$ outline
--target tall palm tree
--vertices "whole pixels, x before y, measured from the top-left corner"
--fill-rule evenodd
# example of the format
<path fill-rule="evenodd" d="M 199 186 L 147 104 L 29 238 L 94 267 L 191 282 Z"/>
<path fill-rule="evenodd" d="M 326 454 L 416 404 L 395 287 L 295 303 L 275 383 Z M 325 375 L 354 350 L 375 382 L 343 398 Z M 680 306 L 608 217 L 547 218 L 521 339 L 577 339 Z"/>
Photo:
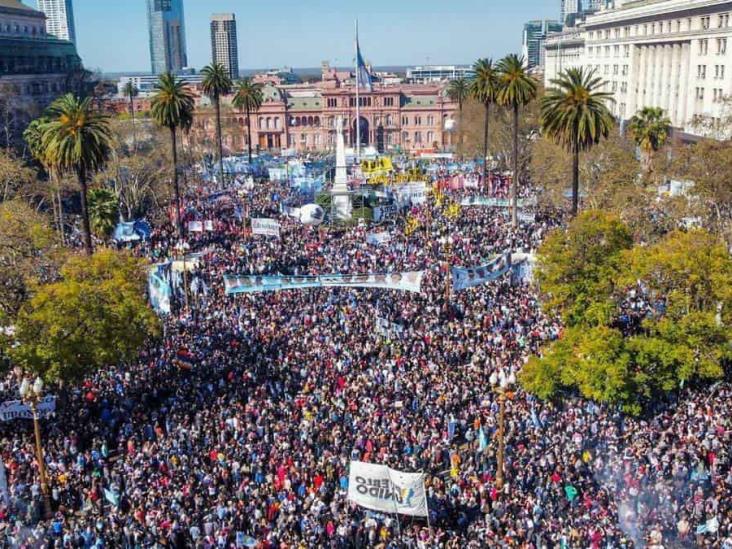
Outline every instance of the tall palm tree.
<path fill-rule="evenodd" d="M 155 86 L 156 90 L 151 102 L 151 113 L 153 118 L 159 126 L 167 128 L 170 132 L 173 170 L 173 182 L 176 205 L 176 221 L 179 238 L 183 236 L 183 229 L 181 217 L 181 201 L 179 184 L 177 142 L 177 129 L 187 130 L 192 126 L 194 109 L 195 107 L 193 94 L 186 83 L 168 72 L 160 76 Z"/>
<path fill-rule="evenodd" d="M 221 181 L 221 185 L 224 185 L 223 153 L 222 136 L 220 98 L 231 93 L 233 85 L 230 75 L 226 68 L 221 63 L 214 63 L 203 68 L 201 72 L 203 76 L 202 87 L 203 92 L 213 101 L 215 109 L 216 127 L 216 134 L 218 150 L 219 165 Z"/>
<path fill-rule="evenodd" d="M 80 99 L 71 94 L 66 94 L 53 102 L 48 110 L 49 121 L 43 127 L 41 143 L 46 161 L 57 173 L 72 172 L 76 174 L 81 190 L 81 203 L 85 250 L 88 255 L 93 254 L 88 206 L 88 180 L 91 175 L 103 167 L 109 157 L 111 149 L 112 135 L 108 116 L 94 109 L 90 98 Z"/>
<path fill-rule="evenodd" d="M 31 155 L 43 168 L 47 172 L 49 179 L 51 188 L 52 204 L 54 204 L 54 214 L 57 224 L 57 228 L 62 242 L 64 241 L 63 226 L 63 207 L 61 199 L 60 187 L 57 183 L 57 179 L 54 170 L 45 154 L 46 152 L 42 144 L 42 139 L 45 125 L 50 121 L 47 117 L 41 117 L 31 121 L 26 129 L 23 133 L 23 137 L 27 145 Z"/>
<path fill-rule="evenodd" d="M 453 101 L 458 102 L 459 112 L 459 123 L 462 128 L 462 122 L 463 106 L 465 101 L 470 95 L 470 83 L 467 79 L 460 77 L 450 82 L 447 91 L 448 97 Z"/>
<path fill-rule="evenodd" d="M 483 157 L 484 161 L 483 178 L 484 182 L 487 182 L 488 170 L 488 159 L 489 129 L 490 109 L 491 105 L 495 102 L 499 84 L 497 71 L 491 59 L 479 59 L 473 66 L 474 75 L 471 81 L 470 90 L 472 96 L 483 104 L 485 109 L 484 134 L 484 146 Z"/>
<path fill-rule="evenodd" d="M 572 181 L 572 215 L 577 215 L 579 198 L 579 152 L 589 149 L 603 138 L 607 138 L 614 123 L 613 117 L 606 103 L 612 100 L 612 94 L 601 90 L 606 84 L 594 72 L 579 68 L 571 68 L 562 72 L 557 79 L 552 80 L 552 86 L 541 100 L 541 123 L 544 133 L 573 154 Z"/>
<path fill-rule="evenodd" d="M 136 151 L 136 134 L 135 115 L 135 111 L 134 98 L 138 95 L 139 91 L 132 81 L 128 81 L 123 88 L 123 92 L 124 96 L 128 98 L 129 102 L 129 108 L 131 116 L 133 133 L 133 153 L 137 152 Z"/>
<path fill-rule="evenodd" d="M 670 119 L 664 115 L 664 109 L 656 107 L 644 107 L 633 116 L 629 122 L 629 130 L 635 142 L 640 148 L 643 155 L 644 163 L 644 169 L 646 172 L 650 171 L 653 155 L 664 146 L 669 136 L 671 125 Z"/>
<path fill-rule="evenodd" d="M 243 79 L 237 83 L 233 103 L 237 109 L 245 109 L 248 127 L 248 158 L 250 166 L 252 159 L 251 120 L 251 115 L 259 110 L 264 100 L 263 96 L 262 85 L 258 83 L 254 83 L 249 79 Z"/>
<path fill-rule="evenodd" d="M 515 228 L 518 224 L 517 209 L 518 204 L 517 189 L 519 178 L 518 145 L 519 115 L 520 108 L 524 107 L 536 97 L 537 87 L 536 81 L 528 74 L 525 68 L 524 58 L 511 53 L 497 64 L 497 69 L 499 73 L 499 88 L 497 96 L 498 103 L 512 110 L 513 116 L 513 133 L 512 137 L 513 173 L 511 188 L 512 216 L 512 223 Z"/>

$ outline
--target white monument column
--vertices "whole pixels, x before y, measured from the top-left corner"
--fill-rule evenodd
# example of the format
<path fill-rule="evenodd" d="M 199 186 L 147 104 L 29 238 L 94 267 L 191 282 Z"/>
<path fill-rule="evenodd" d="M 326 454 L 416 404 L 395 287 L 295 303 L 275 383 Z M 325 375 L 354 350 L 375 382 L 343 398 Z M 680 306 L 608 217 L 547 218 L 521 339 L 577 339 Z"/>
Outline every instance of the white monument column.
<path fill-rule="evenodd" d="M 344 138 L 343 133 L 343 118 L 339 116 L 337 120 L 336 163 L 336 167 L 334 183 L 331 191 L 334 208 L 333 209 L 335 218 L 339 220 L 350 220 L 352 216 L 352 201 L 348 187 L 348 180 Z"/>

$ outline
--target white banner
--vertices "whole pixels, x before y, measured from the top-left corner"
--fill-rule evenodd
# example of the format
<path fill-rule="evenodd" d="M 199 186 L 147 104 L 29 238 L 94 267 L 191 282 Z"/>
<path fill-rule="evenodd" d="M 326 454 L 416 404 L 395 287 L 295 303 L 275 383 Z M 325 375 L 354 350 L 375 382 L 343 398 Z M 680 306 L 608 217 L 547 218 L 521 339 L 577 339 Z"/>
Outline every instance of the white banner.
<path fill-rule="evenodd" d="M 273 236 L 280 237 L 280 225 L 278 221 L 268 218 L 251 218 L 252 234 L 257 235 Z"/>
<path fill-rule="evenodd" d="M 0 421 L 9 421 L 15 419 L 32 419 L 33 417 L 30 407 L 19 400 L 4 401 L 0 406 Z M 40 417 L 49 417 L 55 410 L 55 397 L 49 395 L 41 399 L 37 406 L 37 412 Z"/>
<path fill-rule="evenodd" d="M 398 203 L 402 205 L 420 205 L 425 203 L 427 194 L 426 184 L 423 182 L 412 182 L 414 183 L 409 183 L 397 185 L 394 188 L 394 192 Z"/>
<path fill-rule="evenodd" d="M 204 228 L 203 222 L 199 221 L 192 221 L 188 222 L 188 231 L 191 232 L 203 232 Z"/>
<path fill-rule="evenodd" d="M 424 475 L 420 473 L 405 473 L 392 469 L 387 466 L 357 461 L 351 461 L 350 466 L 348 492 L 348 500 L 368 509 L 388 513 L 397 513 L 405 515 L 428 517 L 428 507 L 424 484 Z"/>
<path fill-rule="evenodd" d="M 460 291 L 472 287 L 481 285 L 486 282 L 496 280 L 505 274 L 510 269 L 510 259 L 507 253 L 496 258 L 490 264 L 468 268 L 451 267 L 452 285 L 454 291 Z"/>
<path fill-rule="evenodd" d="M 424 271 L 398 273 L 345 275 L 341 274 L 312 276 L 294 276 L 272 275 L 263 276 L 253 275 L 246 275 L 242 276 L 224 275 L 225 294 L 229 295 L 240 293 L 250 293 L 293 289 L 339 287 L 392 289 L 420 293 Z"/>
<path fill-rule="evenodd" d="M 366 238 L 366 242 L 373 245 L 380 245 L 388 243 L 392 240 L 392 235 L 387 232 L 380 232 L 378 233 L 371 233 L 367 234 Z"/>

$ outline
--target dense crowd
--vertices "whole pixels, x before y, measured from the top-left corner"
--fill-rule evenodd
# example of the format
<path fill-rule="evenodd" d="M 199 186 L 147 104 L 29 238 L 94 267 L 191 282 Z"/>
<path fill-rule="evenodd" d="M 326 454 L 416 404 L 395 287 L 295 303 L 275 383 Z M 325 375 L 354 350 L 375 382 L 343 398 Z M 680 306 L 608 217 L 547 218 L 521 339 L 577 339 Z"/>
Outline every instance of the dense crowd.
<path fill-rule="evenodd" d="M 43 422 L 43 439 L 51 486 L 52 518 L 45 520 L 31 423 L 20 419 L 0 426 L 0 452 L 6 468 L 11 502 L 0 506 L 0 540 L 9 547 L 193 547 L 200 548 L 398 547 L 637 548 L 707 547 L 732 549 L 732 387 L 722 383 L 707 391 L 686 390 L 673 402 L 640 419 L 572 397 L 559 404 L 539 402 L 516 387 L 506 402 L 506 484 L 499 490 L 496 482 L 498 397 L 488 380 L 493 372 L 518 373 L 530 354 L 562 332 L 557 320 L 544 315 L 530 286 L 509 276 L 463 292 L 445 292 L 445 264 L 477 266 L 512 247 L 530 252 L 560 219 L 540 214 L 514 231 L 503 208 L 468 207 L 451 216 L 433 203 L 405 209 L 380 228 L 309 227 L 277 212 L 290 190 L 272 182 L 225 200 L 208 201 L 203 189 L 186 197 L 186 219 L 215 219 L 215 230 L 187 234 L 187 248 L 199 258 L 191 277 L 190 308 L 183 307 L 182 286 L 177 287 L 163 340 L 149 343 L 135 364 L 106 368 L 76 387 L 59 388 L 56 417 Z M 425 471 L 430 520 L 373 513 L 347 501 L 348 469 L 352 460 L 387 464 L 402 471 Z M 272 274 L 381 273 L 426 270 L 420 294 L 388 290 L 324 289 L 225 296 L 223 274 Z M 157 261 L 174 256 L 174 227 L 159 227 L 135 252 Z M 282 238 L 251 235 L 240 213 L 280 218 Z M 22 375 L 16 369 L 0 382 L 0 394 L 12 397 Z M 389 231 L 391 239 L 378 245 L 367 243 L 368 231 Z M 380 332 L 378 318 L 400 327 L 399 332 Z M 405 231 L 406 219 L 417 220 L 415 230 Z M 185 352 L 186 368 L 177 358 Z"/>

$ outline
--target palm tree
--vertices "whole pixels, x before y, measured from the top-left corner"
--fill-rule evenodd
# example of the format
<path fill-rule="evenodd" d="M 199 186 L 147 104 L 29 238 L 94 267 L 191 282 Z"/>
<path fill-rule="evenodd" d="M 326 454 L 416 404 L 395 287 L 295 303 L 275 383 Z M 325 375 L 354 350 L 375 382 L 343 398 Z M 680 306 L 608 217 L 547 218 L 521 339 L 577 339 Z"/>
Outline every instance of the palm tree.
<path fill-rule="evenodd" d="M 128 81 L 123 88 L 123 92 L 124 96 L 128 98 L 129 102 L 129 107 L 131 116 L 133 133 L 133 153 L 136 152 L 136 137 L 135 114 L 134 98 L 138 95 L 139 91 L 132 81 Z"/>
<path fill-rule="evenodd" d="M 222 187 L 224 183 L 223 154 L 220 101 L 221 96 L 227 95 L 231 93 L 233 85 L 230 75 L 224 66 L 219 63 L 214 63 L 203 68 L 202 71 L 203 78 L 202 87 L 203 92 L 213 101 L 215 109 L 216 127 L 216 134 L 218 149 L 219 165 Z"/>
<path fill-rule="evenodd" d="M 250 79 L 243 79 L 237 83 L 235 94 L 233 100 L 233 104 L 237 109 L 245 109 L 248 127 L 248 157 L 249 163 L 251 166 L 252 158 L 251 121 L 251 114 L 257 112 L 263 103 L 263 93 L 261 84 L 252 82 Z"/>
<path fill-rule="evenodd" d="M 156 92 L 151 102 L 151 115 L 158 125 L 169 129 L 171 138 L 173 173 L 173 181 L 176 205 L 176 221 L 179 238 L 183 236 L 183 230 L 181 216 L 181 202 L 178 175 L 177 134 L 178 128 L 186 130 L 192 126 L 194 107 L 194 96 L 186 83 L 168 72 L 160 76 L 156 86 Z"/>
<path fill-rule="evenodd" d="M 457 102 L 459 107 L 459 121 L 461 127 L 462 125 L 463 104 L 470 95 L 470 83 L 467 79 L 460 77 L 450 82 L 447 91 L 448 97 L 453 101 Z"/>
<path fill-rule="evenodd" d="M 473 69 L 474 73 L 471 83 L 470 90 L 473 97 L 484 105 L 485 110 L 484 133 L 484 147 L 483 156 L 484 162 L 483 179 L 486 183 L 488 174 L 487 166 L 489 131 L 490 107 L 495 102 L 498 89 L 498 74 L 491 59 L 480 59 L 475 62 Z"/>
<path fill-rule="evenodd" d="M 512 149 L 513 161 L 513 173 L 511 189 L 512 213 L 512 223 L 515 228 L 518 224 L 517 207 L 518 203 L 517 196 L 517 189 L 519 177 L 518 146 L 519 114 L 520 108 L 525 106 L 536 97 L 537 86 L 536 82 L 525 70 L 524 58 L 511 53 L 497 64 L 497 69 L 499 73 L 499 88 L 497 96 L 498 103 L 512 110 L 513 116 L 513 145 Z"/>
<path fill-rule="evenodd" d="M 656 107 L 645 107 L 634 115 L 629 122 L 629 130 L 635 142 L 640 148 L 643 154 L 644 160 L 644 169 L 647 173 L 651 168 L 651 163 L 654 153 L 661 149 L 665 144 L 669 136 L 671 125 L 670 119 L 664 115 L 664 109 Z"/>
<path fill-rule="evenodd" d="M 94 109 L 90 98 L 80 99 L 71 94 L 66 94 L 53 102 L 48 110 L 49 122 L 43 125 L 41 144 L 44 151 L 43 156 L 56 173 L 75 172 L 81 189 L 81 203 L 85 250 L 88 255 L 93 254 L 87 196 L 88 192 L 88 178 L 105 164 L 110 154 L 112 137 L 108 116 Z"/>
<path fill-rule="evenodd" d="M 43 168 L 47 172 L 51 186 L 52 205 L 54 203 L 54 215 L 57 221 L 57 228 L 62 242 L 64 241 L 63 226 L 63 206 L 61 198 L 60 185 L 57 184 L 57 178 L 54 170 L 46 156 L 42 143 L 42 139 L 45 125 L 50 121 L 47 117 L 42 117 L 31 121 L 26 129 L 23 133 L 23 137 L 27 145 L 31 155 Z"/>
<path fill-rule="evenodd" d="M 572 183 L 572 215 L 577 215 L 579 198 L 579 152 L 589 149 L 603 138 L 607 138 L 614 123 L 613 117 L 606 103 L 612 100 L 612 93 L 601 91 L 605 84 L 593 71 L 588 71 L 583 68 L 571 68 L 562 72 L 557 79 L 552 80 L 552 86 L 541 100 L 541 123 L 543 131 L 557 143 L 564 147 L 573 154 Z"/>

